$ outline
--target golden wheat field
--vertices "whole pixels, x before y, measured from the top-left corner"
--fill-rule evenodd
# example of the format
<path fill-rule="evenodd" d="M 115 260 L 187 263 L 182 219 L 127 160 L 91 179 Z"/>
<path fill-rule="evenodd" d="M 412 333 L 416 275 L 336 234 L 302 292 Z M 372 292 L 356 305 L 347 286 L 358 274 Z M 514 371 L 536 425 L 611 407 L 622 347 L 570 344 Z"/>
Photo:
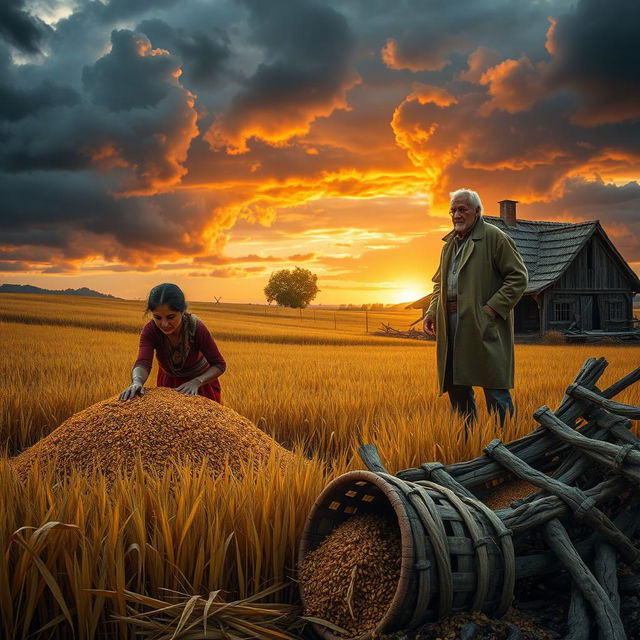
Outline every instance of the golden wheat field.
<path fill-rule="evenodd" d="M 640 347 L 612 345 L 517 345 L 516 416 L 502 434 L 481 408 L 480 425 L 468 440 L 461 437 L 461 424 L 449 414 L 447 399 L 437 397 L 433 343 L 375 337 L 364 332 L 366 319 L 372 332 L 383 322 L 405 329 L 416 317 L 416 311 L 361 312 L 318 310 L 292 311 L 253 305 L 192 304 L 191 308 L 211 330 L 228 364 L 222 382 L 224 404 L 245 416 L 280 443 L 297 453 L 296 463 L 284 471 L 275 463 L 257 471 L 249 466 L 241 479 L 229 473 L 213 479 L 204 467 L 176 465 L 162 474 L 139 470 L 110 484 L 100 475 L 59 477 L 49 468 L 35 468 L 25 480 L 18 477 L 7 459 L 38 441 L 74 413 L 123 390 L 129 383 L 129 373 L 137 352 L 137 334 L 146 321 L 141 302 L 50 296 L 4 295 L 0 297 L 1 348 L 0 353 L 0 445 L 4 453 L 0 463 L 0 624 L 5 638 L 68 638 L 73 630 L 76 638 L 134 637 L 135 625 L 116 618 L 130 613 L 124 595 L 129 591 L 157 599 L 203 595 L 220 590 L 226 599 L 246 598 L 282 582 L 289 587 L 270 596 L 271 602 L 295 602 L 295 549 L 308 510 L 327 482 L 347 470 L 361 467 L 355 450 L 361 442 L 376 443 L 388 468 L 394 471 L 428 461 L 452 462 L 477 456 L 494 436 L 510 442 L 536 428 L 531 413 L 544 403 L 555 409 L 583 362 L 590 356 L 604 356 L 610 364 L 601 382 L 605 386 L 640 364 Z M 640 385 L 636 384 L 615 399 L 640 406 Z"/>

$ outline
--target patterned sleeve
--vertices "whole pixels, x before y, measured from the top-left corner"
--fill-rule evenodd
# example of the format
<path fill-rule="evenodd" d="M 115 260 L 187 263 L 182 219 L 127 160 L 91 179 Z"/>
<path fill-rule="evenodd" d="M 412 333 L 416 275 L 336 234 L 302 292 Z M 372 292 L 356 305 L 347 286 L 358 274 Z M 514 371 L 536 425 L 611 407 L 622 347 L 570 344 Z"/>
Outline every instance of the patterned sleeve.
<path fill-rule="evenodd" d="M 215 366 L 224 372 L 226 368 L 226 363 L 215 342 L 211 334 L 205 325 L 199 319 L 196 326 L 195 343 L 197 347 L 207 360 L 210 366 Z"/>
<path fill-rule="evenodd" d="M 146 368 L 149 372 L 151 370 L 152 366 L 155 344 L 153 329 L 153 323 L 149 322 L 144 327 L 140 335 L 138 356 L 133 368 L 140 367 Z"/>

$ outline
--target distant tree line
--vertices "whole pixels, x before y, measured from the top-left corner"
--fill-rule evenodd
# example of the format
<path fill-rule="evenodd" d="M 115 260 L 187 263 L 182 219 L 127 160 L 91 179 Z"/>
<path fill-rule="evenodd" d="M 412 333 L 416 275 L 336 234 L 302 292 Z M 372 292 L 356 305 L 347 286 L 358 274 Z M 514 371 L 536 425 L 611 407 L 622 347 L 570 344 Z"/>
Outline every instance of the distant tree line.
<path fill-rule="evenodd" d="M 383 310 L 386 308 L 396 306 L 391 304 L 377 303 L 365 303 L 360 305 L 352 304 L 343 304 L 339 306 L 339 310 L 351 310 L 355 311 L 376 310 Z"/>

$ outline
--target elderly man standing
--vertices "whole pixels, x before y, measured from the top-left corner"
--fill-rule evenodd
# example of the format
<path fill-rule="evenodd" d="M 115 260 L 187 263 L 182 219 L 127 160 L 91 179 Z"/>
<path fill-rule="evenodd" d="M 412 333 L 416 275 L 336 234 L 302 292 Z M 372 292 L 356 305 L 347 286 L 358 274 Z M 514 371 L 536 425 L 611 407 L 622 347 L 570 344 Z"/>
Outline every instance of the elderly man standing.
<path fill-rule="evenodd" d="M 467 188 L 450 193 L 453 230 L 442 239 L 446 242 L 442 250 L 439 269 L 433 278 L 434 288 L 430 305 L 425 315 L 424 328 L 429 335 L 436 336 L 436 345 L 440 393 L 447 392 L 453 409 L 464 417 L 466 426 L 473 425 L 478 417 L 473 386 L 483 386 L 489 412 L 497 412 L 502 425 L 508 412 L 512 416 L 514 409 L 509 389 L 514 387 L 513 309 L 526 289 L 528 279 L 526 267 L 514 243 L 508 235 L 482 218 L 482 203 L 477 193 Z"/>

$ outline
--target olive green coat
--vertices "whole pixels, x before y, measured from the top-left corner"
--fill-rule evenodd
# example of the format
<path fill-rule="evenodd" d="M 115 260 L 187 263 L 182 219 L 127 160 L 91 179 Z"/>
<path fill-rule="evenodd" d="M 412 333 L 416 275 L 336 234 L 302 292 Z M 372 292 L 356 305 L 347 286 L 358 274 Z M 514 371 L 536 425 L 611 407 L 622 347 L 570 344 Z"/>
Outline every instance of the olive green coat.
<path fill-rule="evenodd" d="M 505 389 L 514 387 L 513 309 L 525 291 L 528 280 L 526 267 L 512 239 L 505 233 L 480 217 L 471 231 L 471 235 L 463 247 L 458 274 L 458 292 L 457 305 L 458 323 L 453 345 L 453 384 Z M 442 250 L 439 269 L 433 278 L 434 288 L 431 301 L 426 316 L 436 319 L 436 346 L 440 393 L 444 393 L 444 385 L 447 349 L 446 283 L 449 263 L 454 247 L 454 231 L 443 238 L 446 243 Z M 486 304 L 497 313 L 494 321 L 482 308 Z"/>

